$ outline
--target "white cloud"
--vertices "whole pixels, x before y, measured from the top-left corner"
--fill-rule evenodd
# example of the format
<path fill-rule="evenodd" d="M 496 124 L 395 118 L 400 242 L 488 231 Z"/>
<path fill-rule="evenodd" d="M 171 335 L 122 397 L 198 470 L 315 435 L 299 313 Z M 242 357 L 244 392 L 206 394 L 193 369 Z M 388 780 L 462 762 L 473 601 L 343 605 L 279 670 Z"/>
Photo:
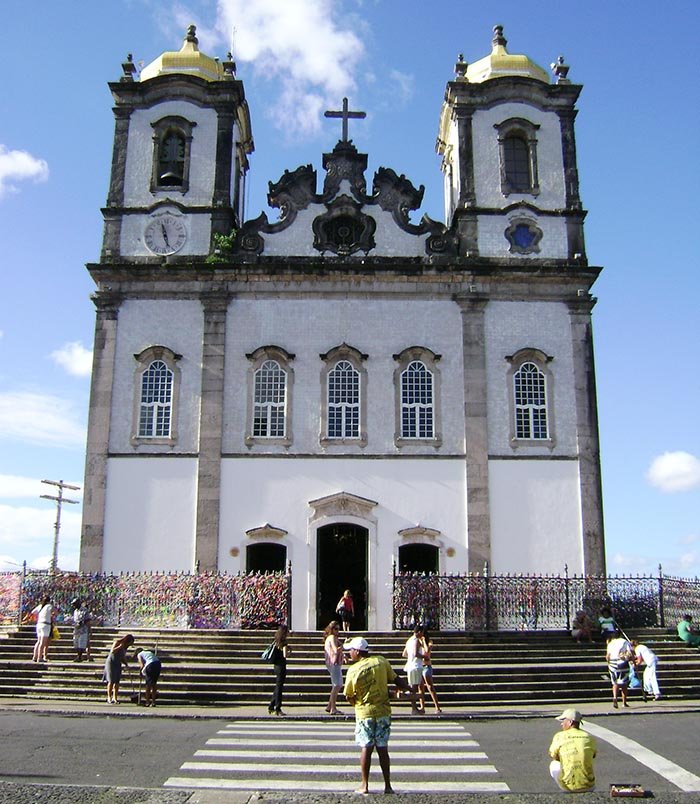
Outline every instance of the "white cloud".
<path fill-rule="evenodd" d="M 415 79 L 413 75 L 407 74 L 394 69 L 390 73 L 390 78 L 396 89 L 394 95 L 394 100 L 402 104 L 406 103 L 412 99 L 414 94 Z"/>
<path fill-rule="evenodd" d="M 650 484 L 664 492 L 688 491 L 694 488 L 700 488 L 700 459 L 689 453 L 683 451 L 665 452 L 653 460 L 646 474 L 647 479 Z"/>
<path fill-rule="evenodd" d="M 28 566 L 43 570 L 48 567 L 53 553 L 54 527 L 56 516 L 55 504 L 45 501 L 46 508 L 0 505 L 0 570 L 7 563 L 6 570 L 16 570 L 26 559 Z M 59 567 L 68 570 L 76 569 L 80 537 L 81 515 L 75 506 L 66 507 L 62 510 L 58 560 Z"/>
<path fill-rule="evenodd" d="M 17 183 L 28 180 L 36 182 L 47 181 L 49 173 L 48 165 L 45 160 L 37 158 L 25 151 L 17 150 L 8 150 L 4 145 L 0 144 L 0 200 L 4 196 L 18 190 Z"/>
<path fill-rule="evenodd" d="M 79 421 L 72 402 L 52 395 L 46 395 L 30 392 L 0 392 L 0 439 L 5 438 L 53 447 L 82 447 L 85 442 L 85 429 Z"/>
<path fill-rule="evenodd" d="M 45 487 L 42 487 L 40 479 L 19 476 L 0 474 L 0 499 L 35 498 L 39 497 Z"/>
<path fill-rule="evenodd" d="M 84 377 L 91 375 L 92 365 L 92 352 L 84 347 L 81 342 L 68 342 L 59 349 L 52 352 L 50 356 L 56 363 L 67 371 L 71 375 Z"/>
<path fill-rule="evenodd" d="M 228 48 L 234 35 L 234 58 L 239 63 L 247 62 L 252 64 L 257 75 L 275 83 L 280 89 L 269 115 L 279 127 L 292 136 L 314 133 L 320 129 L 322 110 L 337 107 L 344 96 L 350 96 L 355 87 L 354 74 L 365 53 L 364 45 L 347 19 L 344 26 L 337 18 L 341 9 L 336 0 L 219 0 L 215 33 L 197 27 L 202 46 L 209 40 L 213 46 L 215 38 Z"/>

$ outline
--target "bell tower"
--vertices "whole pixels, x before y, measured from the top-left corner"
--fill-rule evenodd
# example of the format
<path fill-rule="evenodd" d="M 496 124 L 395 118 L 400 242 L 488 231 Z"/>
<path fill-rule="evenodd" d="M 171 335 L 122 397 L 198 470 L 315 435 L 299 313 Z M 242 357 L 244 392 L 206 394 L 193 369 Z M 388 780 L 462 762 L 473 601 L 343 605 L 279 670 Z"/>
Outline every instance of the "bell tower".
<path fill-rule="evenodd" d="M 242 82 L 235 78 L 235 64 L 230 53 L 223 63 L 200 52 L 195 27 L 190 25 L 180 51 L 166 52 L 141 70 L 140 77 L 130 54 L 123 66 L 123 78 L 109 84 L 115 102 L 114 113 L 116 121 L 109 195 L 103 212 L 105 224 L 101 258 L 103 262 L 176 260 L 180 257 L 204 256 L 210 253 L 213 233 L 227 234 L 239 225 L 243 215 L 243 191 L 249 156 L 253 149 L 250 118 Z"/>
<path fill-rule="evenodd" d="M 441 114 L 437 149 L 443 160 L 446 221 L 459 231 L 462 255 L 501 259 L 516 258 L 572 261 L 585 265 L 583 222 L 585 215 L 580 203 L 574 132 L 575 104 L 582 87 L 567 79 L 568 67 L 561 58 L 552 66 L 557 82 L 551 85 L 548 74 L 526 56 L 508 53 L 502 25 L 494 26 L 491 54 L 469 65 L 460 56 L 455 67 L 456 78 L 448 83 Z"/>

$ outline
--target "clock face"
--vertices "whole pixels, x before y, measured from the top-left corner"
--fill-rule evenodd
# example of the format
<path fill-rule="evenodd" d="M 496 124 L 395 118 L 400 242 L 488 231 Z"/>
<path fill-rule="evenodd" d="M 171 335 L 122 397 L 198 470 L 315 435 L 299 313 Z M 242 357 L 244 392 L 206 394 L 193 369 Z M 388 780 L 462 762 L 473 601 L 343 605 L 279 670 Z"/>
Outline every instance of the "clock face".
<path fill-rule="evenodd" d="M 174 254 L 182 248 L 187 238 L 187 232 L 185 224 L 181 218 L 168 214 L 163 214 L 155 217 L 147 224 L 144 234 L 144 240 L 148 249 L 155 254 L 162 255 Z"/>

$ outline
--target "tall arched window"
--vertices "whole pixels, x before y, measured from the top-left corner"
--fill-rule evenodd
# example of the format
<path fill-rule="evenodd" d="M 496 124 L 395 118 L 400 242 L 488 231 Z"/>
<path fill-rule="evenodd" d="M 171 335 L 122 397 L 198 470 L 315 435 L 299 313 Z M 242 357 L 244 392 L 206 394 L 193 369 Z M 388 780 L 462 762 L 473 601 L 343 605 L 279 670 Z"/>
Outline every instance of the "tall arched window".
<path fill-rule="evenodd" d="M 411 361 L 401 375 L 401 438 L 433 438 L 434 432 L 433 376 L 422 361 Z"/>
<path fill-rule="evenodd" d="M 514 387 L 513 386 L 515 417 L 515 435 L 517 439 L 529 439 L 540 440 L 549 438 L 547 407 L 547 394 L 545 374 L 532 362 L 524 362 L 513 375 Z"/>
<path fill-rule="evenodd" d="M 321 375 L 322 395 L 321 443 L 336 443 L 340 441 L 353 441 L 364 447 L 367 441 L 366 430 L 366 395 L 367 375 L 363 363 L 367 356 L 347 344 L 343 344 L 320 356 L 325 364 Z"/>
<path fill-rule="evenodd" d="M 512 192 L 529 192 L 532 182 L 530 169 L 529 150 L 526 142 L 522 136 L 516 134 L 506 137 L 503 144 L 506 179 Z"/>
<path fill-rule="evenodd" d="M 534 195 L 539 194 L 539 189 L 537 155 L 537 132 L 540 126 L 522 118 L 512 118 L 495 125 L 498 135 L 500 162 L 501 189 L 504 195 L 515 193 Z"/>
<path fill-rule="evenodd" d="M 138 364 L 134 377 L 135 393 L 135 405 L 132 443 L 161 443 L 174 444 L 177 439 L 177 409 L 180 380 L 180 369 L 176 366 L 181 357 L 166 346 L 151 346 L 134 356 Z"/>
<path fill-rule="evenodd" d="M 328 375 L 328 421 L 327 438 L 359 438 L 360 399 L 360 374 L 349 361 L 343 360 L 337 362 Z"/>
<path fill-rule="evenodd" d="M 412 346 L 393 356 L 398 365 L 394 373 L 396 423 L 395 428 L 395 442 L 397 446 L 414 446 L 421 443 L 434 447 L 441 445 L 440 422 L 440 372 L 437 365 L 442 356 L 433 352 L 428 347 Z"/>
<path fill-rule="evenodd" d="M 151 193 L 159 190 L 178 191 L 184 193 L 189 190 L 189 176 L 191 147 L 195 123 L 178 116 L 168 116 L 153 123 L 153 164 L 151 182 Z"/>
<path fill-rule="evenodd" d="M 253 429 L 253 436 L 264 438 L 283 438 L 285 433 L 286 382 L 287 374 L 276 360 L 266 360 L 255 373 L 254 394 Z"/>
<path fill-rule="evenodd" d="M 141 398 L 138 433 L 139 438 L 170 438 L 171 428 L 173 374 L 162 360 L 156 360 L 151 363 L 143 374 L 141 382 Z"/>
<path fill-rule="evenodd" d="M 245 356 L 252 362 L 248 371 L 248 400 L 246 434 L 245 441 L 248 446 L 256 444 L 289 446 L 292 442 L 292 398 L 294 371 L 291 364 L 295 357 L 280 346 L 266 345 Z"/>

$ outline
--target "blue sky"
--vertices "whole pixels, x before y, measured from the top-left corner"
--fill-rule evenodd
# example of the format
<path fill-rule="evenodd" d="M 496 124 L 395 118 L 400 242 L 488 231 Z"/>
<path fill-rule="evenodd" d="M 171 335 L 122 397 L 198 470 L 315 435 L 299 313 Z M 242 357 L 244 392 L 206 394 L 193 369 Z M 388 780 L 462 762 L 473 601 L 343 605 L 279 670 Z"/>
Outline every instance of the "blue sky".
<path fill-rule="evenodd" d="M 89 299 L 93 287 L 83 264 L 98 260 L 112 149 L 113 119 L 107 81 L 118 80 L 126 53 L 147 64 L 165 50 L 179 49 L 187 24 L 197 23 L 201 50 L 224 58 L 231 45 L 250 106 L 256 150 L 251 159 L 246 217 L 256 217 L 266 206 L 267 183 L 302 164 L 312 163 L 321 174 L 321 153 L 331 150 L 340 135 L 339 121 L 324 120 L 322 112 L 349 97 L 351 108 L 366 110 L 367 120 L 351 123 L 350 135 L 360 151 L 369 153 L 368 178 L 380 166 L 390 167 L 426 188 L 422 213 L 443 220 L 442 179 L 434 149 L 443 92 L 459 52 L 471 63 L 489 52 L 493 24 L 503 23 L 510 53 L 525 53 L 545 68 L 561 54 L 571 67 L 569 79 L 585 86 L 578 103 L 577 143 L 589 262 L 605 268 L 593 291 L 599 300 L 594 313 L 608 570 L 620 573 L 655 572 L 660 562 L 668 574 L 700 576 L 699 315 L 700 271 L 695 202 L 700 176 L 698 157 L 700 55 L 692 40 L 700 19 L 697 0 L 678 0 L 670 7 L 656 2 L 593 0 L 578 4 L 547 0 L 490 3 L 402 0 L 195 0 L 181 5 L 156 0 L 74 1 L 70 3 L 8 4 L 3 13 L 5 65 L 0 91 L 0 232 L 3 283 L 0 298 L 0 567 L 46 566 L 52 553 L 55 506 L 38 495 L 55 492 L 42 478 L 82 485 L 94 309 Z M 67 505 L 62 516 L 59 567 L 78 568 L 80 505 Z"/>

